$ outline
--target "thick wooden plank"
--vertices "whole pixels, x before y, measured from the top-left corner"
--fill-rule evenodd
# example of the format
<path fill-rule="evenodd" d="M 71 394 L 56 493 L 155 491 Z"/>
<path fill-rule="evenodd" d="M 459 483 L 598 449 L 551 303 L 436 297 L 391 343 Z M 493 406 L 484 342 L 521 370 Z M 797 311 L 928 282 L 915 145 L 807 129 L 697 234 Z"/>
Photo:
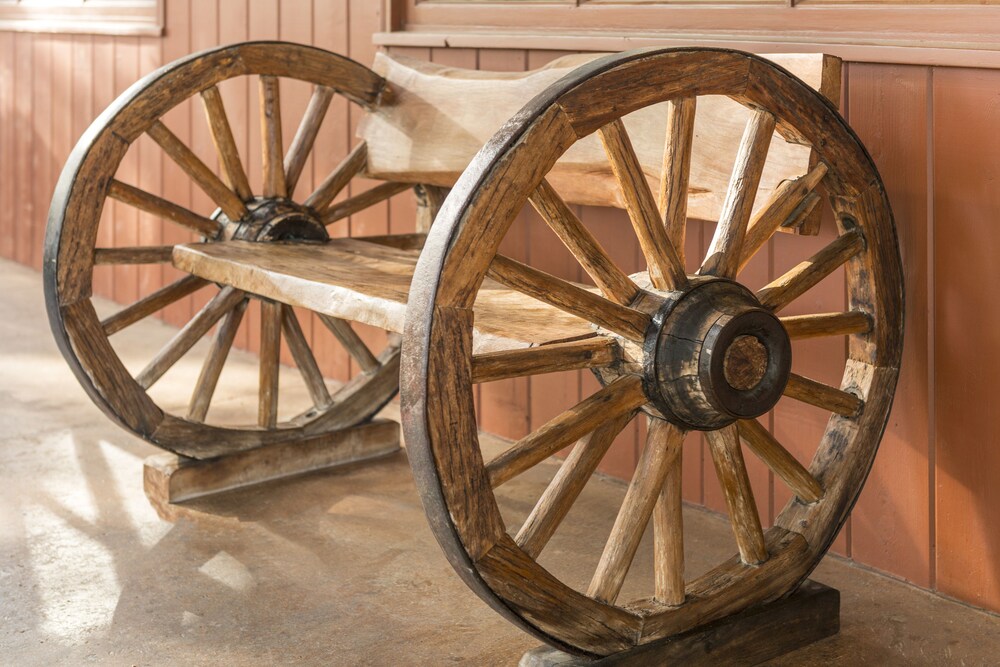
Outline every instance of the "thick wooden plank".
<path fill-rule="evenodd" d="M 265 245 L 246 242 L 183 245 L 174 250 L 174 265 L 209 280 L 237 286 L 242 290 L 321 313 L 397 332 L 402 332 L 407 297 L 417 254 L 417 250 L 401 250 L 356 239 L 334 239 L 326 244 L 287 244 Z M 476 348 L 518 347 L 515 341 L 541 343 L 592 334 L 592 329 L 587 322 L 518 292 L 488 281 L 479 293 L 476 304 L 476 329 L 483 335 Z"/>
<path fill-rule="evenodd" d="M 519 663 L 520 667 L 645 667 L 649 665 L 684 665 L 690 667 L 713 667 L 724 664 L 735 667 L 747 667 L 764 663 L 838 633 L 840 628 L 840 595 L 838 591 L 807 579 L 790 597 L 727 618 L 664 640 L 655 641 L 597 660 L 572 656 L 547 646 L 536 648 L 524 654 Z"/>
<path fill-rule="evenodd" d="M 451 185 L 481 147 L 530 98 L 578 66 L 599 56 L 595 54 L 570 55 L 532 72 L 476 72 L 379 54 L 375 58 L 374 69 L 390 81 L 396 93 L 393 104 L 382 107 L 360 127 L 361 137 L 370 143 L 369 173 L 384 179 Z M 706 220 L 717 220 L 733 163 L 718 156 L 734 154 L 750 112 L 740 105 L 723 97 L 700 100 L 695 126 L 696 140 L 693 152 L 688 215 Z M 553 187 L 570 203 L 624 207 L 624 202 L 597 137 L 590 136 L 569 149 L 550 176 Z M 662 164 L 667 113 L 663 103 L 629 115 L 625 121 L 652 189 L 657 187 Z M 782 181 L 807 172 L 810 149 L 775 139 L 762 180 L 762 190 L 771 191 Z M 822 55 L 769 55 L 814 86 L 820 86 L 824 64 Z M 529 67 L 540 67 L 559 53 L 532 52 Z M 405 133 L 413 118 L 419 118 L 423 133 Z M 455 105 L 455 99 L 476 99 L 477 105 Z M 434 49 L 436 58 L 458 49 Z M 475 67 L 473 60 L 460 66 Z M 454 127 L 464 128 L 460 134 L 453 131 Z"/>
<path fill-rule="evenodd" d="M 148 499 L 161 518 L 172 521 L 185 515 L 185 509 L 176 504 L 235 489 L 305 473 L 390 455 L 400 450 L 399 425 L 387 420 L 376 420 L 369 423 L 290 443 L 262 447 L 205 461 L 198 461 L 167 453 L 153 455 L 144 461 L 143 486 Z"/>

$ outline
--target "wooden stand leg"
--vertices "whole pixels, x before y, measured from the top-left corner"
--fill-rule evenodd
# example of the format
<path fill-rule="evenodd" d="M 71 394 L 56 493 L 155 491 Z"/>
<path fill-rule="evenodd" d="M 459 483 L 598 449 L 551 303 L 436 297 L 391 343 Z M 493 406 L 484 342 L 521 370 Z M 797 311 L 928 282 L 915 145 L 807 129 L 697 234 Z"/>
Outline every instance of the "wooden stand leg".
<path fill-rule="evenodd" d="M 672 665 L 695 667 L 722 665 L 745 666 L 756 665 L 839 633 L 840 594 L 837 590 L 808 579 L 789 597 L 710 624 L 683 634 L 600 659 L 590 659 L 573 656 L 547 646 L 538 647 L 524 654 L 519 667 L 568 667 Z"/>
<path fill-rule="evenodd" d="M 185 501 L 264 482 L 388 455 L 400 450 L 399 425 L 393 421 L 378 419 L 368 423 L 327 434 L 314 440 L 271 446 L 232 454 L 209 460 L 195 460 L 168 453 L 149 456 L 144 463 L 144 491 L 152 506 L 164 520 L 173 520 L 177 517 L 176 504 Z"/>

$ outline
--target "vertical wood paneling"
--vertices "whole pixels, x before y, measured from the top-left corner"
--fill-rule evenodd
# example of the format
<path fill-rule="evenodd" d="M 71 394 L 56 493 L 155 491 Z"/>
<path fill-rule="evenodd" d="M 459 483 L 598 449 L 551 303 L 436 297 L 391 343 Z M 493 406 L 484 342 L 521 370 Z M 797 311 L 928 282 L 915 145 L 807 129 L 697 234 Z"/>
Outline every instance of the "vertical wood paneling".
<path fill-rule="evenodd" d="M 983 297 L 999 279 L 1000 238 L 995 227 L 1000 177 L 1000 71 L 850 64 L 846 98 L 849 118 L 881 168 L 897 218 L 907 282 L 907 313 L 903 371 L 892 416 L 870 481 L 836 550 L 885 571 L 976 604 L 1000 610 L 1000 575 L 995 554 L 1000 552 L 1000 432 L 993 417 L 991 379 L 1000 373 L 994 349 L 1000 322 Z M 200 48 L 247 39 L 282 39 L 314 44 L 370 63 L 375 52 L 369 36 L 381 27 L 380 5 L 366 0 L 169 0 L 164 38 L 0 34 L 0 256 L 38 267 L 46 213 L 54 182 L 72 146 L 94 117 L 140 75 Z M 590 372 L 573 372 L 483 386 L 479 403 L 483 428 L 516 438 L 597 389 Z M 153 143 L 144 138 L 127 156 L 119 177 L 186 206 L 215 208 Z M 587 279 L 542 222 L 528 212 L 517 220 L 502 251 L 574 280 Z M 351 146 L 359 113 L 340 97 L 334 101 L 297 194 L 301 195 L 332 170 Z M 261 171 L 257 81 L 226 83 L 222 88 L 240 152 L 258 192 Z M 99 230 L 99 245 L 189 241 L 192 234 L 124 206 L 110 205 Z M 397 52 L 449 65 L 506 71 L 539 67 L 565 52 L 410 48 Z M 827 420 L 822 412 L 784 399 L 774 413 L 774 433 L 801 461 L 809 462 Z M 772 278 L 832 239 L 834 225 L 828 219 L 818 240 L 779 235 L 745 274 L 753 283 Z M 95 275 L 94 292 L 124 300 L 147 293 L 179 273 L 169 267 L 100 268 Z M 333 227 L 331 234 L 404 233 L 413 229 L 413 196 L 408 193 Z M 722 510 L 724 506 L 701 436 L 692 433 L 684 447 L 684 498 Z M 617 259 L 632 270 L 639 267 L 637 250 L 622 229 L 630 223 L 621 211 L 582 209 L 580 215 Z M 844 356 L 843 341 L 804 341 L 794 346 L 795 371 L 837 384 Z M 216 163 L 200 104 L 186 104 L 165 118 L 168 127 L 212 164 Z M 325 374 L 345 381 L 355 369 L 340 346 L 312 318 L 302 318 Z M 788 498 L 788 490 L 748 453 L 752 483 L 765 524 Z M 601 471 L 628 479 L 645 429 L 634 421 L 619 437 Z M 838 272 L 788 310 L 789 314 L 843 309 L 843 275 Z M 283 83 L 285 140 L 288 145 L 309 93 Z M 686 253 L 696 261 L 703 254 L 712 226 L 691 222 Z M 259 336 L 259 318 L 251 309 L 237 343 L 255 350 Z M 164 319 L 180 325 L 190 318 L 195 299 L 190 297 L 164 310 Z M 363 332 L 373 347 L 385 340 L 379 332 Z M 943 233 L 934 235 L 932 221 L 942 221 Z"/>
<path fill-rule="evenodd" d="M 1000 283 L 1000 236 L 996 224 L 1000 203 L 1000 85 L 1000 71 L 936 68 L 933 75 L 933 215 L 935 408 L 934 417 L 937 504 L 936 527 L 937 551 L 937 586 L 941 591 L 977 605 L 1000 611 L 1000 436 L 996 404 L 1000 357 L 996 352 L 1000 338 L 1000 310 L 994 304 L 994 287 Z"/>
<path fill-rule="evenodd" d="M 928 132 L 929 68 L 852 64 L 850 70 L 849 112 L 852 124 L 876 161 L 894 207 L 905 269 L 906 305 L 904 356 L 892 414 L 867 485 L 852 515 L 852 555 L 859 560 L 923 586 L 931 585 L 931 485 L 929 418 L 928 317 Z"/>

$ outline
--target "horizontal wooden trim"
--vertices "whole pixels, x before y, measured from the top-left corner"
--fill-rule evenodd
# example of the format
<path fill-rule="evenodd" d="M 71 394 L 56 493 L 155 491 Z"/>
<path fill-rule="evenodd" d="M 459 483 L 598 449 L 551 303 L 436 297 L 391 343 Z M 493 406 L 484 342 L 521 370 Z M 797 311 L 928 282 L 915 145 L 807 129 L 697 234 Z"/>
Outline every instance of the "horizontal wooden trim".
<path fill-rule="evenodd" d="M 96 3 L 65 2 L 47 3 L 43 5 L 8 1 L 0 1 L 0 31 L 17 32 L 91 34 L 131 36 L 162 36 L 164 27 L 164 0 L 138 0 L 134 2 Z"/>
<path fill-rule="evenodd" d="M 725 48 L 768 53 L 821 52 L 840 57 L 846 61 L 880 63 L 987 68 L 1000 69 L 1000 36 L 994 44 L 973 48 L 961 48 L 935 45 L 933 41 L 910 44 L 891 44 L 851 43 L 848 35 L 813 35 L 808 39 L 785 34 L 763 35 L 745 35 L 718 33 L 582 31 L 523 30 L 438 27 L 375 33 L 372 38 L 375 44 L 384 46 L 551 50 L 613 52 L 645 47 L 699 46 Z"/>

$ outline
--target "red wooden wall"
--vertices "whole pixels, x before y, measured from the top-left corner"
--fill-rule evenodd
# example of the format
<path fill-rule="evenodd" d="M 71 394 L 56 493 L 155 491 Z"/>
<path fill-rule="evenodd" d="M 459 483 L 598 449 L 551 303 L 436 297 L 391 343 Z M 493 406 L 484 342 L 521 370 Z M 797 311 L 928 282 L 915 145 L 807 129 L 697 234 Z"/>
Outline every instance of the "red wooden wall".
<path fill-rule="evenodd" d="M 1000 71 L 852 62 L 844 66 L 843 111 L 871 151 L 885 178 L 899 227 L 907 281 L 907 326 L 904 367 L 893 414 L 874 472 L 835 550 L 860 562 L 973 604 L 1000 611 L 1000 421 L 996 419 L 993 379 L 1000 376 L 1000 309 L 992 306 L 993 287 L 1000 284 L 1000 232 Z M 168 0 L 165 38 L 0 33 L 0 256 L 39 268 L 47 203 L 60 168 L 74 142 L 98 112 L 137 77 L 193 50 L 246 39 L 273 38 L 312 43 L 370 63 L 374 50 L 370 36 L 381 28 L 377 2 L 364 0 Z M 483 385 L 480 397 L 482 427 L 515 438 L 596 388 L 589 375 L 574 373 Z M 123 179 L 184 204 L 203 197 L 153 145 L 142 144 L 124 163 Z M 400 48 L 396 51 L 441 63 L 501 70 L 520 70 L 540 65 L 562 53 L 550 51 Z M 553 272 L 580 279 L 579 270 L 546 229 L 524 218 L 508 238 L 505 252 Z M 348 150 L 357 118 L 342 101 L 334 103 L 335 122 L 326 121 L 316 152 L 302 179 L 301 191 L 318 182 Z M 817 410 L 782 404 L 773 416 L 776 435 L 804 458 L 809 457 L 826 420 Z M 185 236 L 149 217 L 117 205 L 104 239 L 122 246 L 132 241 L 175 242 Z M 362 234 L 411 231 L 413 224 L 413 198 L 407 194 L 350 220 L 343 233 Z M 695 435 L 685 453 L 685 496 L 720 511 L 724 504 L 703 446 Z M 118 300 L 134 299 L 170 279 L 170 269 L 122 267 L 98 278 L 97 291 Z M 623 266 L 638 266 L 639 250 L 616 231 L 625 223 L 621 211 L 585 209 L 579 213 Z M 796 371 L 836 383 L 844 352 L 842 341 L 796 343 Z M 747 273 L 759 284 L 785 271 L 793 243 L 824 245 L 832 231 L 828 224 L 819 239 L 776 238 Z M 167 118 L 168 125 L 195 149 L 209 155 L 210 140 L 199 109 L 181 109 Z M 763 517 L 773 517 L 787 499 L 787 491 L 756 462 L 750 473 Z M 618 438 L 604 472 L 628 477 L 643 436 L 641 425 L 632 425 Z M 809 294 L 808 312 L 841 310 L 844 300 L 843 280 L 836 275 Z M 259 155 L 257 119 L 253 112 L 232 119 L 243 155 Z M 308 89 L 283 89 L 288 137 L 308 101 Z M 351 371 L 346 355 L 331 347 L 318 349 L 319 360 L 328 375 L 344 379 Z M 710 239 L 711 229 L 692 222 L 687 255 L 697 257 Z M 164 316 L 173 323 L 184 323 L 196 305 L 191 299 L 171 307 Z M 224 90 L 228 101 L 245 100 L 256 92 L 241 84 Z M 255 347 L 257 326 L 249 326 L 241 336 L 243 346 Z"/>

